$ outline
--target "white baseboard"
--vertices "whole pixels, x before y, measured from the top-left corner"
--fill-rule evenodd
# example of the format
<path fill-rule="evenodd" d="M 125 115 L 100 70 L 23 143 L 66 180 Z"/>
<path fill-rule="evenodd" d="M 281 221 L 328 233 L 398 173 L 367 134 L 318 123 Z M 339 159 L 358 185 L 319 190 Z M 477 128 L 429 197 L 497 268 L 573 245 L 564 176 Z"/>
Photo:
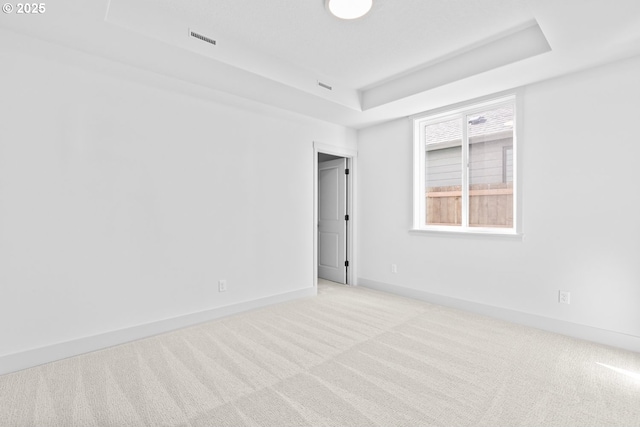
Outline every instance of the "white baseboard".
<path fill-rule="evenodd" d="M 512 310 L 454 298 L 413 289 L 374 281 L 358 277 L 358 285 L 369 288 L 423 301 L 479 314 L 568 336 L 628 350 L 640 353 L 640 337 L 594 327 Z"/>
<path fill-rule="evenodd" d="M 0 375 L 33 367 L 43 364 L 94 351 L 167 332 L 251 310 L 260 308 L 279 303 L 301 298 L 314 296 L 318 293 L 316 287 L 308 288 L 226 306 L 144 324 L 55 344 L 11 354 L 0 356 Z"/>

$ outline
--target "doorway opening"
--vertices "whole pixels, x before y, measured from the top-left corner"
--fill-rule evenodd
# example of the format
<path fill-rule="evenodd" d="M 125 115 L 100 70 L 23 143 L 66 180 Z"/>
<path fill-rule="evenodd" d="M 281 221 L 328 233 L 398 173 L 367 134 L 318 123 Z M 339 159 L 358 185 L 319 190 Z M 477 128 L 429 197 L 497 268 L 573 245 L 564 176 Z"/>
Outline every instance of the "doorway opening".
<path fill-rule="evenodd" d="M 349 243 L 347 231 L 349 226 L 349 213 L 347 200 L 348 194 L 349 162 L 347 158 L 322 153 L 318 153 L 318 207 L 317 211 L 318 219 L 317 246 L 318 260 L 317 264 L 318 272 L 318 278 L 341 284 L 348 284 L 347 275 L 349 264 L 347 253 Z"/>
<path fill-rule="evenodd" d="M 314 224 L 314 286 L 320 279 L 346 285 L 355 285 L 355 260 L 354 195 L 355 186 L 354 181 L 355 151 L 316 143 L 314 147 L 314 185 L 315 189 Z"/>

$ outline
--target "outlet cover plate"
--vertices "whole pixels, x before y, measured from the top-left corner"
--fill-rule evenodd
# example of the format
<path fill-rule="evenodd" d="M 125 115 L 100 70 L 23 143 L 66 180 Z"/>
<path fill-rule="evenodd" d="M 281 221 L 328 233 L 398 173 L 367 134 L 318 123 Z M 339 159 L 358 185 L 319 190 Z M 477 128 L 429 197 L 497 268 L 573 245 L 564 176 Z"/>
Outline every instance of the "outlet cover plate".
<path fill-rule="evenodd" d="M 558 298 L 558 302 L 564 304 L 570 304 L 570 292 L 568 291 L 559 291 Z"/>

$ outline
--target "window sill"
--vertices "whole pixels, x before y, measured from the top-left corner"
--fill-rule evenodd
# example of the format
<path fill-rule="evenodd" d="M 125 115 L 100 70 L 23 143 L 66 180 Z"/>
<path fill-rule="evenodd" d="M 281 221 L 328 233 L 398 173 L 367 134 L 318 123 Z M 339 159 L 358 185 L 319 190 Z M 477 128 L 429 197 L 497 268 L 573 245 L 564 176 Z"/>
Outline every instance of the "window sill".
<path fill-rule="evenodd" d="M 432 229 L 418 229 L 414 228 L 409 230 L 409 234 L 420 235 L 426 235 L 444 237 L 475 238 L 481 238 L 504 240 L 524 241 L 526 236 L 522 233 L 518 233 L 513 231 L 479 230 L 467 229 L 461 230 L 463 229 L 457 230 L 452 228 Z"/>

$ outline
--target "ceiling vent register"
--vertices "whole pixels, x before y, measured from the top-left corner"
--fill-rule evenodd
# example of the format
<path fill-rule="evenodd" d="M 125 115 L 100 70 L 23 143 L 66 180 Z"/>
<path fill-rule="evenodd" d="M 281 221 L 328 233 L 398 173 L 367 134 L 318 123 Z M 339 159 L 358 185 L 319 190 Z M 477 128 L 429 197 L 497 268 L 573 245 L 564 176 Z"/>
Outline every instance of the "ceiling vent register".
<path fill-rule="evenodd" d="M 190 30 L 189 31 L 190 36 L 198 39 L 213 45 L 215 45 L 217 44 L 216 40 L 213 39 L 200 34 Z"/>

